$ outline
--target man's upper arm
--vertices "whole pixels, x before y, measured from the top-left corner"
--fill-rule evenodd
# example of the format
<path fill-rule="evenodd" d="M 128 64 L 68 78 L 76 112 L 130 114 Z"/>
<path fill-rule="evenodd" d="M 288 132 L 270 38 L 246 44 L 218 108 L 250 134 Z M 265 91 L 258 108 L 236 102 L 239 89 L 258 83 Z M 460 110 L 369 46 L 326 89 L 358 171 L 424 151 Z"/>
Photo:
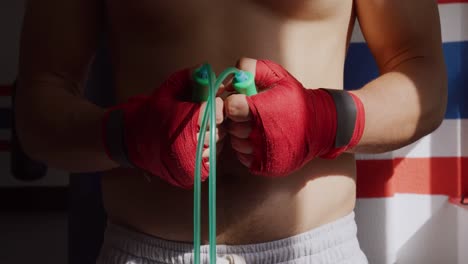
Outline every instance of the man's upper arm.
<path fill-rule="evenodd" d="M 437 6 L 437 2 L 433 0 L 356 0 L 356 5 L 357 15 L 363 34 L 370 49 L 373 54 L 382 73 L 390 71 L 402 63 L 409 60 L 417 58 L 426 58 L 430 60 L 434 59 L 434 62 L 443 64 L 443 58 L 441 44 L 441 38 L 439 16 Z"/>
<path fill-rule="evenodd" d="M 82 91 L 82 83 L 90 61 L 94 54 L 96 48 L 98 35 L 101 28 L 100 24 L 101 6 L 99 0 L 31 0 L 27 2 L 20 47 L 20 57 L 19 76 L 21 89 L 35 90 L 39 83 L 56 84 L 75 93 Z"/>

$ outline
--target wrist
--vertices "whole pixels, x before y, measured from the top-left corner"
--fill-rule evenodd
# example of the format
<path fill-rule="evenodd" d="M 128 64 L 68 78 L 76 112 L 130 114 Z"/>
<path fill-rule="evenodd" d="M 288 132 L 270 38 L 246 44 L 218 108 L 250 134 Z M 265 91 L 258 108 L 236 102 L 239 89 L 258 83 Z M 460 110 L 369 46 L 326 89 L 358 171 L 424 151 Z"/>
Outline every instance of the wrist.
<path fill-rule="evenodd" d="M 331 109 L 335 108 L 335 117 L 329 120 L 336 124 L 334 131 L 332 133 L 334 136 L 333 142 L 328 151 L 321 155 L 322 158 L 335 158 L 344 152 L 356 146 L 359 142 L 362 136 L 365 122 L 364 107 L 359 97 L 345 90 L 319 89 L 327 92 L 332 99 Z"/>

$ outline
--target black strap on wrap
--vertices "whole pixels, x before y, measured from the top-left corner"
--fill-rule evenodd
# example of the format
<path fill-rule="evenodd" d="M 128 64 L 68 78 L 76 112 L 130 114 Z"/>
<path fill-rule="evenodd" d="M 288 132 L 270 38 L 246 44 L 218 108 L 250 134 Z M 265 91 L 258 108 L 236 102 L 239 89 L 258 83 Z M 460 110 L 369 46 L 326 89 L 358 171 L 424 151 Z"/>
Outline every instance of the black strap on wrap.
<path fill-rule="evenodd" d="M 335 143 L 335 148 L 342 147 L 348 145 L 351 139 L 355 129 L 355 125 L 357 114 L 357 108 L 355 103 L 351 95 L 347 91 L 341 90 L 328 89 L 324 89 L 331 95 L 335 103 L 337 115 L 337 129 Z"/>
<path fill-rule="evenodd" d="M 105 129 L 106 136 L 105 138 L 106 142 L 105 143 L 108 150 L 111 156 L 111 158 L 123 167 L 128 168 L 134 168 L 128 157 L 124 139 L 124 115 L 123 110 L 117 109 L 110 112 L 108 118 Z"/>

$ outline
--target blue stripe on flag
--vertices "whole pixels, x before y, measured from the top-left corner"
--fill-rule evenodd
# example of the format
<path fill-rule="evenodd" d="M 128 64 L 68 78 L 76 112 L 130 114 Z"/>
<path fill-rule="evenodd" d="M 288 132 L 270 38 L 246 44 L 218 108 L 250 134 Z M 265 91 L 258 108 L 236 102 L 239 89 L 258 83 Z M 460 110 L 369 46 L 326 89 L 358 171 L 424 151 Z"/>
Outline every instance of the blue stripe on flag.
<path fill-rule="evenodd" d="M 448 72 L 449 92 L 448 104 L 445 119 L 468 118 L 468 41 L 463 42 L 452 42 L 443 44 L 443 49 Z M 345 88 L 350 90 L 359 88 L 378 76 L 378 70 L 374 59 L 365 43 L 351 43 L 345 65 Z"/>

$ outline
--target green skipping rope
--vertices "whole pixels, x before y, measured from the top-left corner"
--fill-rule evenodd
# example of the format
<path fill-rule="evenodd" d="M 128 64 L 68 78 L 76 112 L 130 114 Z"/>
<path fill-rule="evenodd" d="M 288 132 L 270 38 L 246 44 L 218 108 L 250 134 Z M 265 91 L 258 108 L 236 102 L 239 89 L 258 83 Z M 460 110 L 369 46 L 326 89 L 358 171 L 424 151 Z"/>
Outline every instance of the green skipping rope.
<path fill-rule="evenodd" d="M 233 67 L 225 69 L 217 79 L 210 64 L 204 64 L 194 72 L 194 77 L 195 84 L 193 94 L 193 99 L 198 102 L 207 100 L 206 108 L 203 114 L 196 151 L 194 185 L 194 210 L 193 214 L 194 232 L 193 236 L 194 254 L 194 264 L 200 264 L 200 247 L 201 241 L 200 237 L 201 229 L 200 225 L 201 221 L 201 171 L 202 155 L 208 121 L 210 121 L 210 125 L 209 156 L 209 209 L 209 257 L 210 263 L 216 263 L 216 132 L 216 107 L 215 98 L 218 90 L 223 81 L 231 74 L 234 74 L 233 86 L 238 92 L 249 96 L 257 93 L 254 81 L 254 77 L 252 73 L 243 71 Z"/>

